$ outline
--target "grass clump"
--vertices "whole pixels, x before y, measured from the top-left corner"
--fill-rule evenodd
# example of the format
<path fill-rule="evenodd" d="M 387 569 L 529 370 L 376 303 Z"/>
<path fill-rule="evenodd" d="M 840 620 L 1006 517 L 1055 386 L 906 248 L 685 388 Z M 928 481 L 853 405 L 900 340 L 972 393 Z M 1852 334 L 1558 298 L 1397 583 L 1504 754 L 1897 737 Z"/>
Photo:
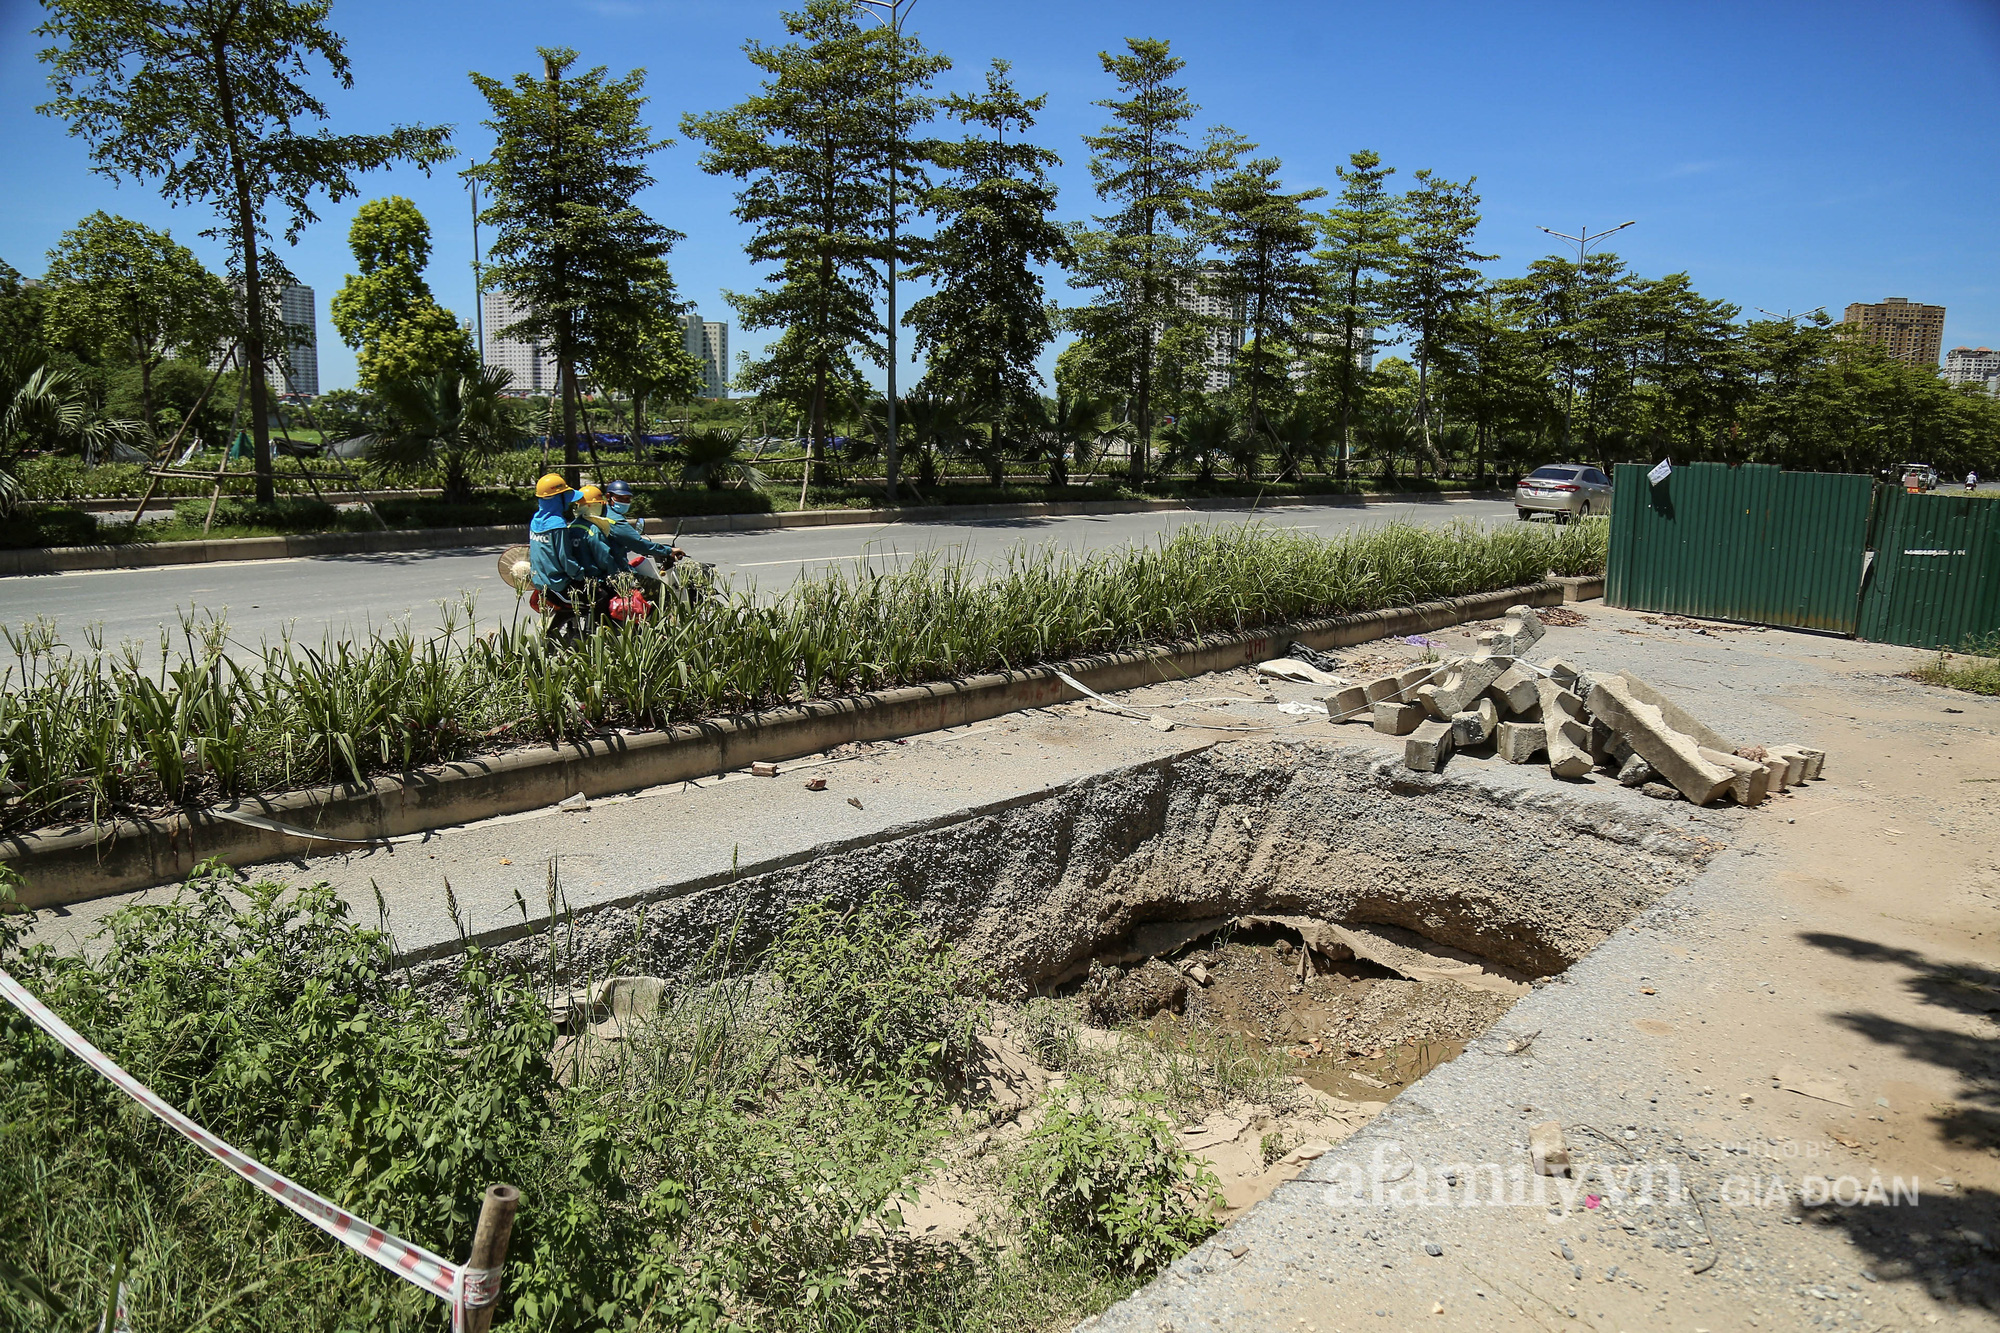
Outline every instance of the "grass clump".
<path fill-rule="evenodd" d="M 46 621 L 0 632 L 0 826 L 23 827 L 325 784 L 341 784 L 526 743 L 564 744 L 623 728 L 642 730 L 813 700 L 1535 583 L 1552 569 L 1603 568 L 1606 525 L 1578 525 L 1386 526 L 1330 539 L 1256 526 L 1188 527 L 1154 545 L 1088 554 L 1018 547 L 991 563 L 931 552 L 889 570 L 864 563 L 802 579 L 772 599 L 742 589 L 690 609 L 599 633 L 575 650 L 551 650 L 530 613 L 499 634 L 475 634 L 469 609 L 449 614 L 440 633 L 420 640 L 403 624 L 358 638 L 238 645 L 220 622 L 186 620 L 148 665 L 135 650 L 64 643 Z"/>
<path fill-rule="evenodd" d="M 1220 1199 L 1220 1184 L 1209 1168 L 1178 1146 L 1171 1123 L 1148 1110 L 1151 1098 L 1115 1098 L 1105 1086 L 1085 1083 L 1050 1104 L 1012 1175 L 1016 1201 L 1031 1218 L 1037 1244 L 1082 1246 L 1134 1274 L 1153 1273 L 1220 1228 L 1212 1213 Z"/>
<path fill-rule="evenodd" d="M 1935 659 L 1910 673 L 1913 678 L 1927 684 L 1993 696 L 2000 696 L 2000 630 L 1983 636 L 1968 637 L 1956 652 L 1941 650 Z"/>

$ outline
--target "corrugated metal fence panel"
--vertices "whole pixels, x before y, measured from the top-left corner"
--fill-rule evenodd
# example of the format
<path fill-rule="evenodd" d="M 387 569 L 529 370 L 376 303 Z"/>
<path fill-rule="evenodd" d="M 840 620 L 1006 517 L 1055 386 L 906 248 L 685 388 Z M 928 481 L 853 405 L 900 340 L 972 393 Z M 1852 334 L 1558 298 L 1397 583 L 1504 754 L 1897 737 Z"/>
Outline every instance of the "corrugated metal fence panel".
<path fill-rule="evenodd" d="M 1867 639 L 1927 648 L 1958 648 L 1969 638 L 2000 632 L 2000 500 L 1942 494 L 1915 494 L 1887 490 L 1876 526 L 1876 553 L 1862 600 L 1860 634 Z"/>
<path fill-rule="evenodd" d="M 1691 464 L 1676 468 L 1660 486 L 1649 485 L 1644 466 L 1620 465 L 1617 469 L 1606 598 L 1610 604 L 1629 608 L 1854 633 L 1873 483 L 1867 476 L 1786 472 L 1768 465 Z"/>

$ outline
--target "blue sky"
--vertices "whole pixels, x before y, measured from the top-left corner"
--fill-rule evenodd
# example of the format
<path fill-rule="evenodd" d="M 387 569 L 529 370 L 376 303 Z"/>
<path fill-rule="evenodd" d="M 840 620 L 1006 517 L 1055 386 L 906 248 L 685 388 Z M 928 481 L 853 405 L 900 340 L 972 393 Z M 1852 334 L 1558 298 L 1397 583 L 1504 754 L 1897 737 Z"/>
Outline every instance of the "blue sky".
<path fill-rule="evenodd" d="M 1093 205 L 1080 137 L 1104 118 L 1090 102 L 1112 91 L 1096 54 L 1132 35 L 1171 39 L 1204 122 L 1227 124 L 1283 160 L 1290 185 L 1338 188 L 1334 170 L 1356 148 L 1373 148 L 1402 173 L 1426 166 L 1454 180 L 1477 175 L 1486 213 L 1479 244 L 1509 273 L 1551 248 L 1537 224 L 1568 231 L 1639 219 L 1614 248 L 1646 275 L 1686 270 L 1704 295 L 1781 312 L 1898 295 L 1948 306 L 1945 344 L 2000 345 L 2000 0 L 1899 0 L 1895 3 L 1653 3 L 1211 4 L 1104 2 L 1028 5 L 919 0 L 911 25 L 956 64 L 940 87 L 971 87 L 994 56 L 1012 60 L 1019 85 L 1050 97 L 1038 137 L 1061 154 L 1062 215 L 1083 217 Z M 348 40 L 356 87 L 328 93 L 335 130 L 360 132 L 397 122 L 451 123 L 461 153 L 480 154 L 491 141 L 467 70 L 503 76 L 538 67 L 537 45 L 573 45 L 587 64 L 648 70 L 653 125 L 677 139 L 680 114 L 731 105 L 755 86 L 741 43 L 780 35 L 779 6 L 703 0 L 494 0 L 476 4 L 335 0 L 332 23 Z M 7 145 L 0 203 L 0 257 L 34 275 L 62 231 L 96 207 L 167 227 L 220 268 L 220 248 L 197 237 L 210 217 L 167 207 L 143 184 L 114 185 L 90 173 L 84 144 L 32 109 L 47 93 L 32 30 L 42 11 L 27 0 L 0 0 L 0 141 Z M 360 200 L 393 192 L 413 197 L 434 225 L 433 290 L 462 317 L 472 313 L 468 201 L 454 175 L 401 170 L 364 177 L 361 197 L 328 207 L 288 260 L 319 293 L 322 386 L 351 385 L 355 364 L 326 321 L 326 303 L 352 265 L 344 235 Z M 672 260 L 684 296 L 734 325 L 720 292 L 754 285 L 726 183 L 701 174 L 696 151 L 683 141 L 659 154 L 646 208 L 687 236 Z M 732 327 L 733 347 L 757 346 Z"/>

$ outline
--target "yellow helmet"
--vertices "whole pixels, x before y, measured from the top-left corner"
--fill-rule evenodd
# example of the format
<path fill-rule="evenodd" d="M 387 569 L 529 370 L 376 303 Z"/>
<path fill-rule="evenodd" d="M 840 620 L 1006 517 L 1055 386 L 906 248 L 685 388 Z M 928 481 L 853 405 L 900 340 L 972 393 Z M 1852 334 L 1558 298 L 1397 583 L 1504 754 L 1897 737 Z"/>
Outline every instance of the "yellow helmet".
<path fill-rule="evenodd" d="M 605 497 L 604 493 L 600 487 L 594 484 L 585 486 L 581 492 L 581 501 L 588 505 L 600 505 L 604 503 Z"/>
<path fill-rule="evenodd" d="M 549 473 L 539 479 L 535 487 L 537 498 L 550 498 L 565 494 L 571 489 L 561 474 Z"/>

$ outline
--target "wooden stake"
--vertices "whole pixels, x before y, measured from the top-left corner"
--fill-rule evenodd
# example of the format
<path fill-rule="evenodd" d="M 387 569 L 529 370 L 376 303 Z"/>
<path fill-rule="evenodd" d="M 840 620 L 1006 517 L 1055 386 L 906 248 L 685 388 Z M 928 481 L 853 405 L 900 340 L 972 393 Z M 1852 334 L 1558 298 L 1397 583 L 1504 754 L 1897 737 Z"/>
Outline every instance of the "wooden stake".
<path fill-rule="evenodd" d="M 520 1199 L 520 1191 L 511 1185 L 497 1184 L 488 1187 L 485 1192 L 467 1266 L 476 1270 L 499 1270 L 504 1266 L 511 1230 Z M 496 1281 L 492 1302 L 467 1309 L 466 1333 L 488 1333 L 496 1312 L 500 1293 Z"/>

